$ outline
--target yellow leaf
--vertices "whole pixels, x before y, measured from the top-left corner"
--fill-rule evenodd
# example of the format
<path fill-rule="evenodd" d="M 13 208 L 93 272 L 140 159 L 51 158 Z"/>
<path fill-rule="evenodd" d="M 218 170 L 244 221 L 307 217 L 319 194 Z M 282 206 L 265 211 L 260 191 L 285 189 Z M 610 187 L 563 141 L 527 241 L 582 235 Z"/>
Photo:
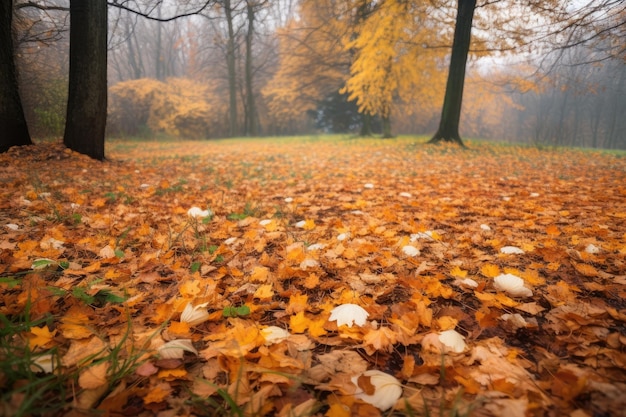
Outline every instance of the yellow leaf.
<path fill-rule="evenodd" d="M 251 273 L 249 278 L 251 282 L 263 282 L 267 281 L 269 274 L 269 269 L 263 266 L 256 266 Z"/>
<path fill-rule="evenodd" d="M 305 230 L 313 230 L 316 226 L 315 222 L 311 219 L 307 219 L 306 221 L 305 219 L 305 223 L 302 228 Z"/>
<path fill-rule="evenodd" d="M 460 269 L 460 267 L 459 266 L 455 266 L 450 272 L 451 275 L 458 278 L 464 278 L 466 277 L 468 272 L 464 270 Z"/>
<path fill-rule="evenodd" d="M 35 336 L 29 338 L 29 346 L 32 351 L 37 347 L 44 347 L 52 341 L 54 337 L 57 332 L 57 330 L 50 332 L 47 326 L 43 325 L 41 328 L 37 327 L 33 327 L 30 329 L 30 333 Z"/>
<path fill-rule="evenodd" d="M 335 403 L 330 406 L 328 410 L 325 414 L 326 417 L 351 417 L 352 413 L 350 407 L 344 404 L 340 403 Z"/>
<path fill-rule="evenodd" d="M 308 334 L 312 337 L 318 337 L 323 336 L 327 333 L 324 327 L 327 321 L 328 320 L 321 318 L 323 319 L 311 320 L 309 324 Z"/>
<path fill-rule="evenodd" d="M 499 275 L 500 275 L 500 270 L 498 266 L 493 264 L 484 264 L 481 268 L 481 272 L 484 276 L 489 278 L 493 278 Z"/>
<path fill-rule="evenodd" d="M 303 333 L 310 325 L 310 321 L 305 315 L 303 310 L 298 313 L 290 317 L 290 327 L 293 333 Z"/>
<path fill-rule="evenodd" d="M 262 300 L 267 300 L 272 298 L 274 294 L 274 292 L 272 288 L 272 284 L 266 284 L 268 285 L 263 285 L 258 288 L 257 289 L 254 294 L 253 297 Z"/>
<path fill-rule="evenodd" d="M 198 295 L 201 291 L 200 284 L 200 280 L 187 280 L 182 283 L 179 288 L 179 293 L 184 297 L 188 297 L 192 298 Z"/>
<path fill-rule="evenodd" d="M 450 316 L 443 316 L 436 319 L 436 321 L 440 330 L 448 330 L 455 329 L 458 323 L 458 320 Z"/>

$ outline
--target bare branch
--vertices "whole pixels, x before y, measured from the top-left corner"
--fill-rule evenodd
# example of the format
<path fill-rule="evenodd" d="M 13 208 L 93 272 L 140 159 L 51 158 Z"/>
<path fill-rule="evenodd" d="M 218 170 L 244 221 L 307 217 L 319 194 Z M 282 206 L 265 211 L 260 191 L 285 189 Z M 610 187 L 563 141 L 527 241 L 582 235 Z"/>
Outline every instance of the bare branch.
<path fill-rule="evenodd" d="M 149 20 L 161 22 L 168 22 L 179 19 L 185 17 L 197 15 L 204 11 L 212 2 L 214 0 L 208 0 L 198 9 L 194 11 L 187 12 L 170 17 L 166 18 L 158 18 L 150 15 L 150 13 L 146 13 L 136 10 L 125 5 L 121 3 L 116 0 L 114 0 L 107 3 L 110 6 L 119 8 L 143 17 Z"/>

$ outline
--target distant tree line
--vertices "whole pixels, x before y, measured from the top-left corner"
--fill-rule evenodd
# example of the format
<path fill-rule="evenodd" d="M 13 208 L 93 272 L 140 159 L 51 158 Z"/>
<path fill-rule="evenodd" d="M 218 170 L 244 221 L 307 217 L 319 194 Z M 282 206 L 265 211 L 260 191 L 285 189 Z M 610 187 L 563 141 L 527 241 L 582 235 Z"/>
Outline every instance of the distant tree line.
<path fill-rule="evenodd" d="M 342 3 L 329 0 L 197 0 L 182 3 L 168 0 L 70 2 L 70 7 L 57 0 L 3 1 L 0 14 L 0 129 L 11 134 L 0 139 L 0 151 L 31 142 L 30 136 L 62 135 L 68 147 L 102 160 L 105 130 L 114 135 L 160 134 L 191 138 L 199 138 L 309 133 L 313 131 L 394 134 L 435 132 L 431 141 L 448 140 L 463 144 L 460 135 L 547 144 L 625 148 L 624 115 L 626 5 L 618 0 L 593 0 L 579 6 L 554 0 L 539 2 L 439 0 L 424 2 L 350 0 Z M 528 62 L 507 69 L 485 68 L 483 57 L 527 54 Z"/>

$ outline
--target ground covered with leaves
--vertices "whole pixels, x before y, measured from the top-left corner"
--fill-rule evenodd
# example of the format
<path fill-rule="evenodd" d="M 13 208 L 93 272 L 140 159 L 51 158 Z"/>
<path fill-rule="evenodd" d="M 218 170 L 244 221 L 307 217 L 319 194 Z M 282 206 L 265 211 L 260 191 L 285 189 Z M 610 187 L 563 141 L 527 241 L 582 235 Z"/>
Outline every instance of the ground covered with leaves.
<path fill-rule="evenodd" d="M 573 150 L 549 150 L 471 143 L 469 149 L 427 145 L 411 139 L 389 140 L 305 138 L 200 142 L 109 142 L 106 162 L 97 162 L 52 143 L 13 149 L 0 157 L 0 415 L 93 415 L 94 408 L 109 416 L 263 415 L 327 417 L 397 415 L 618 416 L 626 410 L 626 159 L 625 155 Z"/>

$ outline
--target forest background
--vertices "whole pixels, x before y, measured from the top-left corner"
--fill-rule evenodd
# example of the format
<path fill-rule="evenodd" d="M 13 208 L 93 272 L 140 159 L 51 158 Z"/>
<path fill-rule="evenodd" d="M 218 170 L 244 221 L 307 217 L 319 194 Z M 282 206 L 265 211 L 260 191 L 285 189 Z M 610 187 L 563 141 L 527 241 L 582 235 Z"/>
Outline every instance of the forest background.
<path fill-rule="evenodd" d="M 357 1 L 251 1 L 226 0 L 213 2 L 173 1 L 114 2 L 108 13 L 108 73 L 109 95 L 107 130 L 108 136 L 160 136 L 190 138 L 290 135 L 318 132 L 340 133 L 431 134 L 437 130 L 445 88 L 456 12 L 455 2 Z M 626 113 L 626 72 L 624 62 L 625 6 L 616 0 L 582 2 L 479 2 L 476 7 L 463 103 L 461 130 L 463 136 L 548 145 L 626 148 L 626 121 L 619 116 Z M 46 1 L 37 3 L 16 1 L 15 5 L 16 55 L 22 101 L 31 134 L 35 137 L 62 136 L 65 125 L 69 59 L 69 23 L 67 2 Z"/>

